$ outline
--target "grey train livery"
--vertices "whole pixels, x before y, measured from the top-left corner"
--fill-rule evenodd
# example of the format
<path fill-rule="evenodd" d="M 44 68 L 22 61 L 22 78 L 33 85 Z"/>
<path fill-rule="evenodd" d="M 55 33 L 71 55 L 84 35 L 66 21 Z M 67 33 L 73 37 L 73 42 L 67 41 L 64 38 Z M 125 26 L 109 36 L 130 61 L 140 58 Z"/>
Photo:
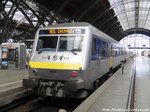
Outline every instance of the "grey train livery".
<path fill-rule="evenodd" d="M 35 37 L 31 55 L 29 63 L 29 78 L 23 80 L 23 86 L 28 88 L 32 88 L 36 94 L 44 96 L 64 97 L 73 98 L 78 98 L 87 97 L 91 91 L 95 88 L 96 84 L 102 76 L 120 64 L 121 62 L 126 60 L 126 55 L 125 48 L 115 40 L 110 37 L 104 33 L 100 31 L 93 26 L 88 23 L 84 22 L 77 22 L 73 23 L 66 23 L 49 26 L 50 27 L 39 28 L 35 35 Z"/>

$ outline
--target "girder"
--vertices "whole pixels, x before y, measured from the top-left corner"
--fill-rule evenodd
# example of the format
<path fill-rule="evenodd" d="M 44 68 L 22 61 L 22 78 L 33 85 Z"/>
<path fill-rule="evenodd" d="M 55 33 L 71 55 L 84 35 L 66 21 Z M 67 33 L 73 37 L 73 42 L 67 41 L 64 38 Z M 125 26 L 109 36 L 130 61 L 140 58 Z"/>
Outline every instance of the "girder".
<path fill-rule="evenodd" d="M 54 22 L 59 23 L 75 21 L 82 21 L 91 23 L 94 26 L 117 40 L 120 40 L 132 30 L 129 29 L 135 30 L 135 32 L 139 32 L 140 30 L 143 34 L 145 30 L 141 30 L 147 28 L 148 32 L 150 28 L 150 24 L 147 23 L 150 22 L 149 15 L 150 7 L 142 7 L 146 5 L 141 5 L 141 2 L 146 2 L 147 3 L 150 1 L 146 0 L 119 0 L 116 2 L 110 2 L 114 0 L 49 0 L 1 0 L 0 3 L 0 34 L 1 34 L 0 38 L 0 42 L 6 41 L 9 38 L 14 38 L 19 40 L 20 39 L 33 38 L 34 36 L 35 31 L 40 27 L 42 27 L 53 24 Z M 140 16 L 141 11 L 148 11 L 148 14 L 145 16 Z M 16 14 L 18 14 L 21 13 L 22 19 L 18 20 L 14 19 L 16 18 Z M 140 19 L 144 20 L 145 19 L 143 27 L 139 27 L 141 23 Z M 134 17 L 130 17 L 128 13 L 134 13 Z M 131 7 L 127 6 L 129 4 L 135 5 Z M 117 13 L 115 9 L 119 9 L 117 8 L 121 8 Z M 124 18 L 120 19 L 119 20 L 120 16 L 124 16 Z M 131 24 L 134 19 L 135 25 Z M 16 36 L 17 38 L 14 37 Z"/>
<path fill-rule="evenodd" d="M 19 39 L 33 38 L 34 35 L 36 30 L 40 27 L 42 26 L 46 26 L 51 24 L 55 21 L 58 23 L 62 22 L 62 20 L 66 22 L 66 20 L 70 20 L 60 16 L 59 14 L 63 8 L 69 1 L 70 0 L 66 0 L 66 4 L 65 2 L 60 9 L 59 8 L 56 14 L 54 13 L 56 12 L 51 11 L 45 7 L 39 4 L 34 2 L 33 0 L 32 2 L 29 0 L 1 0 L 0 3 L 0 32 L 1 34 L 0 39 L 0 43 L 4 42 L 8 39 L 11 38 L 19 40 Z M 21 18 L 18 16 L 19 17 L 15 17 L 16 14 L 19 14 L 24 17 L 23 18 L 19 20 L 14 20 L 14 18 Z M 14 35 L 14 33 L 18 32 L 19 31 L 20 33 Z M 34 5 L 34 7 L 30 7 L 32 6 L 30 5 Z M 31 3 L 33 2 L 33 4 Z M 19 37 L 20 35 L 20 38 Z M 19 38 L 16 38 L 17 37 Z"/>

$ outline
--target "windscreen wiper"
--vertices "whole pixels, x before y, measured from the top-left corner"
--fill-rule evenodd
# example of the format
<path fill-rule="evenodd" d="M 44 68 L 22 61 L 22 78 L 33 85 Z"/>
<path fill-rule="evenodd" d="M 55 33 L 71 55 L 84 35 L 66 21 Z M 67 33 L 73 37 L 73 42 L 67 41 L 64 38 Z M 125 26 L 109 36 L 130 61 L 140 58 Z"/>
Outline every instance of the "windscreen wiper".
<path fill-rule="evenodd" d="M 38 50 L 38 54 L 42 53 L 44 51 L 56 51 L 56 49 L 50 48 L 42 48 L 44 49 L 40 49 Z"/>
<path fill-rule="evenodd" d="M 38 54 L 42 53 L 42 52 L 46 50 L 42 49 L 40 50 L 38 50 Z"/>
<path fill-rule="evenodd" d="M 71 49 L 73 50 L 69 50 L 75 55 L 76 55 L 78 54 L 74 51 L 79 51 L 79 49 Z"/>

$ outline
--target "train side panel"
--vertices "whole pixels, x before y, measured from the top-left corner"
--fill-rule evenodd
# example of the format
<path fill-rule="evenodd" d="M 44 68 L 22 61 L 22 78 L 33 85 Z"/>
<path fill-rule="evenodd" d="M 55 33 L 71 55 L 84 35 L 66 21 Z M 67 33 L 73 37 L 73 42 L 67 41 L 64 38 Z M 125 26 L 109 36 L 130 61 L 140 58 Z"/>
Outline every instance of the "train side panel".
<path fill-rule="evenodd" d="M 93 86 L 94 82 L 108 72 L 109 72 L 110 67 L 109 62 L 110 64 L 110 59 L 109 54 L 110 56 L 110 49 L 109 51 L 110 46 L 108 41 L 105 41 L 102 39 L 93 34 L 92 35 L 92 39 L 90 45 L 91 46 L 87 53 L 86 54 L 88 53 L 89 54 L 90 52 L 90 56 L 87 57 L 90 58 L 86 61 L 90 63 L 86 64 L 88 65 L 86 70 L 84 71 L 85 77 L 86 75 L 85 83 L 86 87 L 90 89 L 92 88 L 93 90 Z"/>

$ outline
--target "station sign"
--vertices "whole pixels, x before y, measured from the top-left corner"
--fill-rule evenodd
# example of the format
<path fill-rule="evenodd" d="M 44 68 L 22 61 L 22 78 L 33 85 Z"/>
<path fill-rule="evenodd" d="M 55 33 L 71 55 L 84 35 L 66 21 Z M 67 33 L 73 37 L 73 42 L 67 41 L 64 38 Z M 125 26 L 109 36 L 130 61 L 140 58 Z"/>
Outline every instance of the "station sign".
<path fill-rule="evenodd" d="M 39 31 L 39 35 L 52 34 L 84 34 L 85 33 L 85 29 L 51 29 L 47 30 L 41 30 Z"/>

